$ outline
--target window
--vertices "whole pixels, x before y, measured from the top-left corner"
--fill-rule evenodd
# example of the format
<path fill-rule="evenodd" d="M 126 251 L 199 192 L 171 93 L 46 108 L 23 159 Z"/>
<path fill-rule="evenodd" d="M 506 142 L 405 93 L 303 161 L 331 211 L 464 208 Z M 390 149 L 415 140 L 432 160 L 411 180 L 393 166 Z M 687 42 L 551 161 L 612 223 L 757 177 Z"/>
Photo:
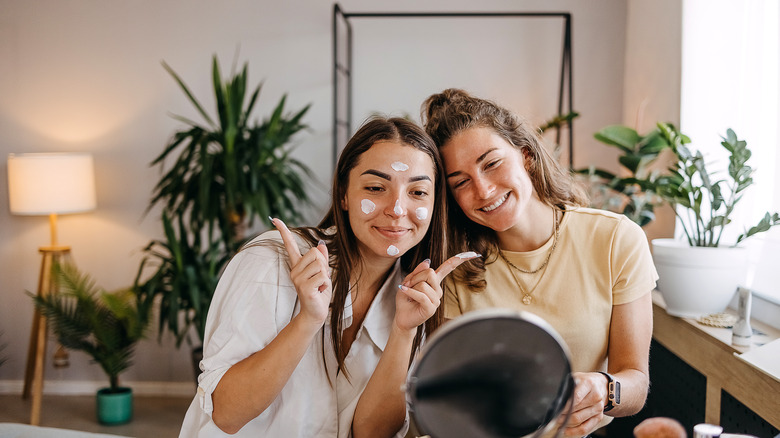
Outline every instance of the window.
<path fill-rule="evenodd" d="M 753 154 L 749 163 L 755 170 L 754 183 L 740 202 L 732 224 L 724 231 L 723 241 L 732 243 L 745 228 L 756 224 L 766 211 L 780 211 L 780 68 L 780 3 L 775 0 L 755 0 L 748 2 L 737 2 L 730 0 L 683 0 L 681 115 L 681 130 L 693 139 L 692 147 L 703 152 L 711 169 L 727 169 L 727 153 L 720 145 L 720 137 L 725 135 L 727 128 L 732 128 L 740 139 L 746 140 Z M 752 238 L 747 242 L 751 250 L 751 263 L 748 284 L 757 294 L 780 305 L 780 231 L 777 227 L 770 232 Z"/>

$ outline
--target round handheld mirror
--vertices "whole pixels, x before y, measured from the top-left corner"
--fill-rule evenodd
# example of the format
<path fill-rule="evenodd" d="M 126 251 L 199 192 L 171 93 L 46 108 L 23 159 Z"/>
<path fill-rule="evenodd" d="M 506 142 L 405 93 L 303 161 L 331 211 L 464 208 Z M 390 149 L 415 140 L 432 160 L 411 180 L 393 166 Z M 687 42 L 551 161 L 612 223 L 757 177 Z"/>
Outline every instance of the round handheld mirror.
<path fill-rule="evenodd" d="M 565 407 L 573 392 L 574 384 L 571 373 L 568 349 L 560 337 L 548 323 L 533 314 L 500 309 L 485 309 L 468 313 L 443 325 L 427 342 L 422 354 L 408 375 L 406 389 L 407 401 L 419 432 L 436 438 L 471 437 L 476 438 L 540 436 L 558 426 Z"/>

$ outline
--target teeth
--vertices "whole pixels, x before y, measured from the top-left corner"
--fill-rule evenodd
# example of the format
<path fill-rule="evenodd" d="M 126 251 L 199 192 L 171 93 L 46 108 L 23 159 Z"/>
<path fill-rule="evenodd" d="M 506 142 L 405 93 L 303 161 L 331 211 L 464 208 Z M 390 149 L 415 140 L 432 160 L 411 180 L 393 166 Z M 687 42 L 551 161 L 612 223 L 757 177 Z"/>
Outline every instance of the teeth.
<path fill-rule="evenodd" d="M 509 194 L 507 193 L 505 196 L 500 199 L 490 206 L 484 207 L 480 210 L 487 212 L 494 210 L 504 203 L 506 199 L 507 199 Z"/>

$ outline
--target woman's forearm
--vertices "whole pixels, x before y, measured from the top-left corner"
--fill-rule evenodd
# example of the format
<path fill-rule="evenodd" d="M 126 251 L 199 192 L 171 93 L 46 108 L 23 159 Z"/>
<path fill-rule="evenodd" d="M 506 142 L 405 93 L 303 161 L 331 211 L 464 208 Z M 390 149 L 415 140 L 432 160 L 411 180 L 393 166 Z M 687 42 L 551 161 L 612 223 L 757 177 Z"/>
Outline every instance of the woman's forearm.
<path fill-rule="evenodd" d="M 621 417 L 633 415 L 639 412 L 644 406 L 648 391 L 649 379 L 648 375 L 642 371 L 634 369 L 624 369 L 612 375 L 620 382 L 621 388 L 620 392 L 621 396 L 620 403 L 605 414 L 614 417 Z"/>
<path fill-rule="evenodd" d="M 220 380 L 212 395 L 214 407 L 212 414 L 213 421 L 223 431 L 230 434 L 236 433 L 247 423 L 262 413 L 279 394 L 307 350 L 314 336 L 322 325 L 305 319 L 298 314 L 266 347 L 232 366 Z"/>
<path fill-rule="evenodd" d="M 406 379 L 411 351 L 416 331 L 403 331 L 394 325 L 387 344 L 378 364 L 358 402 L 353 419 L 352 430 L 354 438 L 371 437 L 393 437 L 403 425 L 406 415 L 406 407 L 405 396 L 402 387 Z"/>

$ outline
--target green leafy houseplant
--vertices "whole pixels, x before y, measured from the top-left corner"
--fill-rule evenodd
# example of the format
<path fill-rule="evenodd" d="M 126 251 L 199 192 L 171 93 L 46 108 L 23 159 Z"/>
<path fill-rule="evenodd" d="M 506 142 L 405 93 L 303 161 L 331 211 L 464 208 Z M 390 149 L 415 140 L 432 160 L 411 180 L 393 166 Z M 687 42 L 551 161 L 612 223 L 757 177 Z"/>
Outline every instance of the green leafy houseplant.
<path fill-rule="evenodd" d="M 150 165 L 160 167 L 163 175 L 154 189 L 149 208 L 161 205 L 164 239 L 151 241 L 145 249 L 146 255 L 139 269 L 136 286 L 146 302 L 160 300 L 159 336 L 167 329 L 176 337 L 178 347 L 186 337 L 190 327 L 195 326 L 201 343 L 210 301 L 220 273 L 229 258 L 245 240 L 245 230 L 258 218 L 267 224 L 269 216 L 278 217 L 293 224 L 301 220 L 303 207 L 311 202 L 305 184 L 313 178 L 312 173 L 303 163 L 291 157 L 291 139 L 307 126 L 302 122 L 309 105 L 289 115 L 285 111 L 286 96 L 282 97 L 268 118 L 259 123 L 251 117 L 261 89 L 260 84 L 249 93 L 247 86 L 248 69 L 246 63 L 240 72 L 223 79 L 216 56 L 212 63 L 212 82 L 216 106 L 216 116 L 210 116 L 183 81 L 167 64 L 163 64 L 205 122 L 200 123 L 178 116 L 173 116 L 187 126 L 175 133 L 160 155 Z"/>
<path fill-rule="evenodd" d="M 618 159 L 627 176 L 619 176 L 609 171 L 593 167 L 575 171 L 585 178 L 590 189 L 592 206 L 622 213 L 642 227 L 655 219 L 655 208 L 663 203 L 662 199 L 655 194 L 657 181 L 660 175 L 656 165 L 659 155 L 671 146 L 658 127 L 642 137 L 635 129 L 620 125 L 607 126 L 593 136 L 605 145 L 619 149 L 622 154 Z"/>
<path fill-rule="evenodd" d="M 53 266 L 55 279 L 62 290 L 58 293 L 40 296 L 29 293 L 42 313 L 50 323 L 59 343 L 68 349 L 85 352 L 101 367 L 108 377 L 111 393 L 120 392 L 119 374 L 131 366 L 135 346 L 144 336 L 149 320 L 149 308 L 138 302 L 132 288 L 109 293 L 97 287 L 88 275 L 80 273 L 74 265 L 64 264 Z"/>
<path fill-rule="evenodd" d="M 658 126 L 663 136 L 672 147 L 678 159 L 670 169 L 671 174 L 660 177 L 655 191 L 674 208 L 690 246 L 705 247 L 718 247 L 725 226 L 731 223 L 731 217 L 735 207 L 742 198 L 745 190 L 753 184 L 752 175 L 754 171 L 747 163 L 752 154 L 744 140 L 739 140 L 734 131 L 729 128 L 721 144 L 730 153 L 727 178 L 718 179 L 717 174 L 708 170 L 703 156 L 700 151 L 692 153 L 685 144 L 690 144 L 690 139 L 678 131 L 671 124 L 659 123 Z M 734 247 L 750 236 L 769 230 L 773 226 L 780 224 L 780 214 L 767 212 L 757 225 L 751 227 L 737 237 Z M 683 212 L 679 211 L 678 207 L 685 207 Z"/>

